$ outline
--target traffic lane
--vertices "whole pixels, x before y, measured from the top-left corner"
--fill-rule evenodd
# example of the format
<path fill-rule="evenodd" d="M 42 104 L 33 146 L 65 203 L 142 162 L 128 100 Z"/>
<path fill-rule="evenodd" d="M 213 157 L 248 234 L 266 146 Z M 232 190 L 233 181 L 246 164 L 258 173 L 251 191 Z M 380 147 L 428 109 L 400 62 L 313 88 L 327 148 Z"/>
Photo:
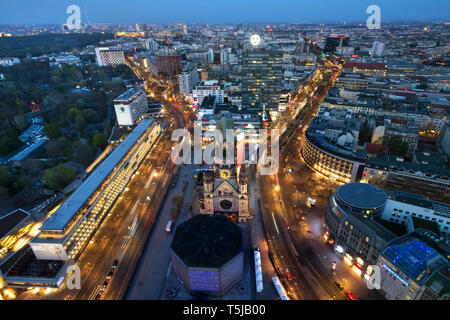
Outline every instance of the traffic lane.
<path fill-rule="evenodd" d="M 273 249 L 274 252 L 272 254 L 275 258 L 275 264 L 277 259 L 282 263 L 275 266 L 280 275 L 280 279 L 295 296 L 295 298 L 308 299 L 317 299 L 317 295 L 304 275 L 297 257 L 291 252 L 292 248 L 284 232 L 284 222 L 278 218 L 281 211 L 281 208 L 273 198 L 273 182 L 271 178 L 264 176 L 265 180 L 262 184 L 265 188 L 261 186 L 265 199 L 264 207 L 267 205 L 267 212 L 273 212 L 271 219 L 265 219 L 265 226 L 272 224 L 276 230 L 277 233 L 268 234 L 272 237 Z M 294 283 L 290 281 L 285 281 L 285 269 L 290 267 L 289 270 L 293 276 Z"/>
<path fill-rule="evenodd" d="M 354 272 L 349 266 L 344 263 L 342 259 L 335 254 L 332 247 L 326 243 L 323 237 L 322 230 L 323 220 L 315 215 L 312 215 L 307 218 L 308 227 L 312 232 L 306 236 L 311 239 L 310 243 L 321 258 L 320 260 L 325 267 L 331 267 L 332 263 L 336 261 L 336 269 L 332 272 L 336 282 L 337 281 L 344 285 L 345 290 L 350 290 L 356 295 L 358 299 L 379 299 L 384 300 L 384 297 L 376 290 L 370 290 L 367 286 L 365 280 Z"/>
<path fill-rule="evenodd" d="M 90 287 L 89 289 L 84 291 L 80 299 L 96 298 L 91 296 L 93 291 L 96 291 L 98 286 L 101 286 L 106 279 L 106 277 L 117 254 L 125 243 L 127 235 L 141 204 L 139 195 L 133 192 L 134 190 L 139 191 L 141 188 L 145 180 L 143 176 L 141 176 L 142 178 L 134 180 L 135 185 L 127 191 L 128 195 L 123 200 L 126 206 L 117 206 L 112 214 L 120 212 L 122 219 L 118 220 L 109 228 L 104 228 L 103 232 L 108 235 L 112 233 L 116 235 L 114 242 L 109 241 L 103 245 L 107 247 L 100 248 L 97 250 L 97 261 L 91 264 L 95 267 L 96 272 L 91 272 Z M 105 257 L 109 257 L 109 259 L 105 259 Z"/>
<path fill-rule="evenodd" d="M 137 263 L 141 256 L 143 248 L 159 212 L 159 209 L 164 199 L 164 192 L 159 192 L 168 187 L 170 173 L 167 172 L 167 168 L 164 166 L 161 174 L 157 176 L 157 182 L 152 182 L 152 189 L 149 194 L 153 194 L 151 201 L 145 201 L 143 205 L 140 209 L 139 221 L 137 225 L 136 232 L 127 244 L 127 248 L 124 251 L 122 260 L 124 264 L 123 264 L 122 268 L 118 268 L 118 280 L 113 283 L 110 290 L 105 293 L 105 299 L 118 299 L 122 298 L 129 284 Z M 146 199 L 147 195 L 147 190 L 142 189 L 140 199 Z M 162 156 L 158 158 L 164 158 L 163 154 Z"/>
<path fill-rule="evenodd" d="M 123 193 L 119 202 L 115 204 L 113 208 L 106 218 L 99 229 L 96 233 L 97 238 L 106 235 L 109 237 L 113 234 L 113 239 L 103 244 L 103 248 L 93 247 L 92 256 L 98 260 L 89 260 L 90 266 L 95 266 L 95 270 L 91 270 L 88 274 L 87 282 L 87 289 L 80 291 L 76 296 L 76 298 L 86 299 L 90 297 L 92 292 L 96 290 L 97 286 L 103 284 L 104 281 L 112 263 L 114 254 L 122 245 L 130 224 L 132 223 L 133 216 L 123 213 L 132 211 L 132 206 L 136 205 L 139 195 L 133 191 L 141 191 L 146 179 L 145 175 L 137 175 L 131 186 L 129 185 L 130 190 Z M 148 166 L 148 155 L 139 169 L 145 171 L 145 167 Z M 114 216 L 115 220 L 110 226 L 107 220 L 109 216 Z M 109 256 L 111 261 L 106 263 L 104 256 Z M 101 255 L 97 254 L 100 249 Z M 85 259 L 81 258 L 82 264 Z M 88 254 L 86 250 L 83 255 Z"/>

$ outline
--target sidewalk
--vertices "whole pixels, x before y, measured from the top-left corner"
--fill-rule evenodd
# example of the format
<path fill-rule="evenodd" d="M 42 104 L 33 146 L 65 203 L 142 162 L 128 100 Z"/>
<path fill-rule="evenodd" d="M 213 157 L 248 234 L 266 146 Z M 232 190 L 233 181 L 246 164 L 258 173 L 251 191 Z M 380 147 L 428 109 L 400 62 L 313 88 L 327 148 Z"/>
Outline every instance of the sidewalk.
<path fill-rule="evenodd" d="M 181 194 L 186 181 L 188 184 L 184 197 L 180 213 L 176 222 L 176 226 L 185 221 L 188 211 L 188 203 L 190 199 L 193 187 L 193 166 L 183 166 L 178 173 L 179 177 L 175 187 L 167 196 L 163 203 L 158 216 L 152 233 L 147 241 L 147 247 L 145 248 L 131 286 L 125 299 L 140 300 L 160 300 L 170 261 L 170 247 L 172 240 L 173 234 L 168 234 L 165 229 L 166 224 L 173 217 L 171 216 L 174 205 L 173 199 Z"/>
<path fill-rule="evenodd" d="M 256 300 L 270 300 L 278 298 L 278 294 L 272 282 L 272 277 L 277 276 L 269 256 L 268 247 L 265 236 L 259 203 L 260 195 L 256 178 L 255 168 L 251 167 L 249 170 L 248 188 L 249 194 L 249 208 L 254 210 L 254 215 L 253 219 L 249 219 L 248 222 L 251 239 L 253 245 L 259 245 L 260 249 L 263 278 L 263 292 L 259 293 L 256 293 Z M 252 259 L 253 267 L 254 270 L 254 259 Z"/>

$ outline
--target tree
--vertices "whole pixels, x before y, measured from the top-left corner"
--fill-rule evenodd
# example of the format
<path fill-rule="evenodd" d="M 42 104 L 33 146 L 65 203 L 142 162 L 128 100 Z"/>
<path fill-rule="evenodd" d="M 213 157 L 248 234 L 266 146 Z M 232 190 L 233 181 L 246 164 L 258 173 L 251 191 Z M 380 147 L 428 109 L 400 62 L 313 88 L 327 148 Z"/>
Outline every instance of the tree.
<path fill-rule="evenodd" d="M 75 117 L 75 124 L 78 131 L 81 134 L 83 130 L 86 125 L 86 122 L 82 114 L 80 114 Z"/>
<path fill-rule="evenodd" d="M 71 122 L 75 122 L 75 120 L 77 116 L 82 114 L 81 110 L 78 109 L 78 108 L 72 107 L 74 108 L 70 108 L 67 113 L 69 118 Z"/>
<path fill-rule="evenodd" d="M 45 171 L 41 178 L 42 183 L 47 187 L 55 191 L 59 191 L 66 187 L 70 183 L 72 182 L 75 177 L 75 170 L 71 167 L 65 166 L 61 164 L 49 169 L 45 170 Z"/>
<path fill-rule="evenodd" d="M 372 138 L 372 129 L 368 124 L 366 120 L 361 126 L 358 137 L 358 141 L 359 145 L 363 145 L 365 143 L 370 143 Z"/>
<path fill-rule="evenodd" d="M 93 135 L 92 140 L 92 145 L 94 148 L 103 149 L 101 150 L 105 149 L 108 144 L 108 139 L 106 135 L 102 133 L 97 133 Z"/>
<path fill-rule="evenodd" d="M 0 184 L 1 186 L 5 186 L 10 183 L 11 179 L 11 176 L 7 168 L 3 166 L 0 166 Z"/>
<path fill-rule="evenodd" d="M 73 143 L 72 147 L 73 157 L 72 155 L 73 161 L 74 161 L 84 166 L 87 166 L 92 163 L 92 162 L 95 158 L 96 153 L 94 148 L 93 148 L 86 143 L 79 141 L 77 141 Z"/>
<path fill-rule="evenodd" d="M 62 134 L 61 130 L 59 126 L 56 122 L 52 122 L 44 125 L 44 132 L 47 137 L 51 139 L 53 139 L 61 136 Z"/>
<path fill-rule="evenodd" d="M 15 116 L 12 122 L 15 127 L 21 132 L 23 132 L 28 126 L 28 121 L 24 115 L 18 115 L 16 116 Z"/>
<path fill-rule="evenodd" d="M 389 149 L 389 153 L 395 155 L 399 155 L 404 156 L 408 153 L 409 145 L 407 142 L 402 141 L 401 137 L 395 136 L 388 139 L 387 145 Z"/>
<path fill-rule="evenodd" d="M 7 155 L 21 146 L 21 142 L 18 138 L 17 136 L 5 136 L 0 138 L 0 156 L 4 156 Z"/>

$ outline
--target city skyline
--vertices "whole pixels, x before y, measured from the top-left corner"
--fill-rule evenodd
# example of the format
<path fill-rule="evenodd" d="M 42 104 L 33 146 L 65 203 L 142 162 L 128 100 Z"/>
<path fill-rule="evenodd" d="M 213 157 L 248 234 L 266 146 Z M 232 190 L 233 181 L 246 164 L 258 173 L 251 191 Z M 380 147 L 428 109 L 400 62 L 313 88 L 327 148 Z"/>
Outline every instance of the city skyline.
<path fill-rule="evenodd" d="M 78 5 L 81 9 L 81 15 L 82 23 L 103 23 L 124 24 L 145 23 L 194 23 L 205 24 L 236 23 L 326 23 L 364 23 L 369 15 L 365 12 L 369 5 L 378 5 L 381 10 L 381 22 L 432 21 L 445 21 L 450 19 L 447 1 L 439 0 L 430 2 L 414 1 L 364 1 L 355 2 L 350 0 L 338 1 L 323 0 L 319 6 L 312 2 L 284 0 L 278 1 L 276 7 L 268 0 L 243 2 L 235 0 L 220 3 L 198 0 L 188 2 L 176 0 L 169 3 L 161 2 L 134 1 L 128 2 L 99 0 L 94 2 L 65 0 L 61 1 L 50 0 L 35 2 L 21 0 L 5 3 L 0 14 L 1 24 L 62 24 L 67 20 L 66 8 L 71 5 Z"/>

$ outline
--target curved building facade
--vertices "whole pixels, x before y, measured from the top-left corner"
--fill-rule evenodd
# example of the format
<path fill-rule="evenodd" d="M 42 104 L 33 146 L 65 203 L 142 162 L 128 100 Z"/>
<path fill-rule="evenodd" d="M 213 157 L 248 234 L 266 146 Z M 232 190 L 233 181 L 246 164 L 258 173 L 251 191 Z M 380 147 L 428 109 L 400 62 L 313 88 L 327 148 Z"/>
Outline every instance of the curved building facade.
<path fill-rule="evenodd" d="M 328 178 L 336 181 L 340 183 L 348 183 L 356 180 L 358 173 L 362 170 L 364 163 L 364 159 L 361 159 L 340 153 L 334 145 L 332 149 L 325 141 L 322 142 L 314 137 L 306 131 L 304 143 L 301 153 L 303 159 L 306 165 L 314 171 Z"/>
<path fill-rule="evenodd" d="M 353 265 L 362 270 L 370 264 L 375 264 L 381 251 L 384 247 L 386 243 L 396 238 L 396 235 L 379 224 L 375 218 L 379 217 L 385 208 L 388 200 L 387 193 L 383 190 L 373 185 L 361 183 L 348 183 L 337 188 L 335 192 L 329 199 L 328 206 L 325 218 L 325 231 L 328 243 L 333 245 L 336 252 L 343 255 L 344 260 L 348 265 Z"/>

